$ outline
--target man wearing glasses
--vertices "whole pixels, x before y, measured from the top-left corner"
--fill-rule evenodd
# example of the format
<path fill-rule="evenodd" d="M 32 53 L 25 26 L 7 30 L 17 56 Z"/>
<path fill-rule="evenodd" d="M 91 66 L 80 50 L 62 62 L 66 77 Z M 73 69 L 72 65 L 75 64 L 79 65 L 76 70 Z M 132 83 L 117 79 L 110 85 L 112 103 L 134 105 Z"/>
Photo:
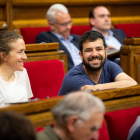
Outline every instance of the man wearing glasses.
<path fill-rule="evenodd" d="M 68 12 L 68 10 L 64 5 L 60 4 L 55 4 L 51 6 L 47 12 L 46 16 L 47 18 L 48 23 L 51 29 L 51 31 L 47 32 L 46 31 L 41 33 L 37 35 L 36 40 L 35 42 L 38 43 L 44 42 L 48 43 L 57 42 L 59 43 L 59 49 L 64 51 L 67 55 L 68 61 L 68 70 L 72 68 L 73 66 L 77 65 L 82 62 L 81 61 L 79 54 L 79 44 L 80 36 L 76 35 L 70 35 L 70 31 L 72 26 L 72 20 L 70 15 Z"/>

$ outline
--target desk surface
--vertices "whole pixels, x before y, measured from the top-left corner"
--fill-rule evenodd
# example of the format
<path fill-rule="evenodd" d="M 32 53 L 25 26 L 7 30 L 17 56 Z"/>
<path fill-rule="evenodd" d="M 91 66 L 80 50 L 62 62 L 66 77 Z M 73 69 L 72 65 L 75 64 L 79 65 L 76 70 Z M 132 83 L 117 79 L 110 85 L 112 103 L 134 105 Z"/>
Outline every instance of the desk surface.
<path fill-rule="evenodd" d="M 115 55 L 119 55 L 120 51 L 121 50 L 115 50 L 111 49 L 113 50 L 107 50 L 107 57 L 111 57 Z"/>

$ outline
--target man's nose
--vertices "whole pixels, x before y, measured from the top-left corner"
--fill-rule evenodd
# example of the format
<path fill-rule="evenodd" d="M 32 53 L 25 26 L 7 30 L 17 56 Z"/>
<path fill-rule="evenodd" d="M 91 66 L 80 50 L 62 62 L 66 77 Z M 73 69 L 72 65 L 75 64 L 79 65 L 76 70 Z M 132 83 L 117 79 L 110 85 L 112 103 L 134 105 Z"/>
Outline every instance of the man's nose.
<path fill-rule="evenodd" d="M 96 50 L 93 50 L 92 52 L 92 56 L 97 56 L 98 55 Z"/>
<path fill-rule="evenodd" d="M 72 25 L 71 24 L 67 24 L 66 28 L 69 29 L 71 29 Z"/>
<path fill-rule="evenodd" d="M 94 140 L 98 140 L 99 138 L 99 131 L 95 131 L 97 132 L 93 132 L 92 135 L 92 139 Z"/>

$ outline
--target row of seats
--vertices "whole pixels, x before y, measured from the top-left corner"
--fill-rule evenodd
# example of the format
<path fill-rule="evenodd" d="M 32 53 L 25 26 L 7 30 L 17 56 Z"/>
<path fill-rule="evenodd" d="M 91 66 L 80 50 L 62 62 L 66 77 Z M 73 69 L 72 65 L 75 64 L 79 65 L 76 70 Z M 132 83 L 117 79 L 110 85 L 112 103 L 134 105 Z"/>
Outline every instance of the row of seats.
<path fill-rule="evenodd" d="M 35 43 L 35 39 L 37 35 L 41 32 L 46 31 L 50 31 L 50 28 L 48 27 L 33 27 L 31 28 L 20 28 L 21 35 L 23 36 L 23 37 L 26 45 L 27 44 Z M 113 26 L 118 29 L 122 29 L 126 34 L 127 37 L 140 37 L 140 23 L 135 23 L 131 24 L 117 24 Z M 84 25 L 82 26 L 72 26 L 71 33 L 72 34 L 76 34 L 81 36 L 83 33 L 89 30 L 91 30 L 91 29 L 90 25 Z"/>

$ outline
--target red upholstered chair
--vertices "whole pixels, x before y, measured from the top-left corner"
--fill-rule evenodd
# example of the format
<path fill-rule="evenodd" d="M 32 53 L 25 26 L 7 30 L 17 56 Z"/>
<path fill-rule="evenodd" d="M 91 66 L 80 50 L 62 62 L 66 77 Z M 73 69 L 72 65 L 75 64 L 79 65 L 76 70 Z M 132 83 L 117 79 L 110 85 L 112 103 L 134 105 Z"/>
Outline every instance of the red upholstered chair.
<path fill-rule="evenodd" d="M 109 137 L 107 129 L 105 122 L 104 120 L 103 123 L 102 127 L 99 131 L 99 140 L 109 140 Z"/>
<path fill-rule="evenodd" d="M 128 24 L 116 24 L 113 26 L 117 29 L 121 29 L 125 32 L 127 37 L 140 37 L 140 23 L 130 23 Z"/>
<path fill-rule="evenodd" d="M 133 108 L 122 110 L 111 112 L 105 114 L 105 119 L 107 124 L 110 140 L 126 140 L 129 132 L 129 130 L 136 120 L 136 119 L 140 114 L 140 107 L 136 107 L 134 108 Z"/>
<path fill-rule="evenodd" d="M 44 31 L 50 31 L 50 28 L 48 27 L 32 27 L 28 28 L 20 28 L 21 35 L 22 35 L 25 42 L 25 44 L 30 44 L 35 43 L 35 39 L 38 34 Z M 76 34 L 81 36 L 83 33 L 89 30 L 91 30 L 91 27 L 88 25 L 84 25 L 82 26 L 72 26 L 71 33 L 72 34 Z"/>
<path fill-rule="evenodd" d="M 25 61 L 24 66 L 26 69 L 27 70 L 31 85 L 32 90 L 34 97 L 32 98 L 38 98 L 42 99 L 48 97 L 46 96 L 52 97 L 57 96 L 58 93 L 60 88 L 65 74 L 64 67 L 62 62 L 58 60 L 48 60 L 44 61 L 40 61 L 30 62 L 26 62 Z"/>
<path fill-rule="evenodd" d="M 25 42 L 25 44 L 31 44 L 35 43 L 36 36 L 40 33 L 44 31 L 50 31 L 50 27 L 29 27 L 27 28 L 20 28 L 21 35 L 22 35 Z"/>

